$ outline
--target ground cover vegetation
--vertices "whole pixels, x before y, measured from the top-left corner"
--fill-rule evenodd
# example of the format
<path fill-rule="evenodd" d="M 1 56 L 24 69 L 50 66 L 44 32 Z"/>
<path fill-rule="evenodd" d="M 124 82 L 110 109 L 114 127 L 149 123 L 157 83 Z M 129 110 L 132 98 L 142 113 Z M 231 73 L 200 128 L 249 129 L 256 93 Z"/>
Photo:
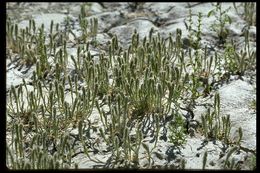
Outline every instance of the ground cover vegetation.
<path fill-rule="evenodd" d="M 155 33 L 152 27 L 148 36 L 141 40 L 137 31 L 132 34 L 132 40 L 130 46 L 125 50 L 119 45 L 117 35 L 113 36 L 108 47 L 108 52 L 101 52 L 96 60 L 91 54 L 89 46 L 99 44 L 96 38 L 98 27 L 98 19 L 86 20 L 84 5 L 78 18 L 80 26 L 80 37 L 76 36 L 71 29 L 69 19 L 67 19 L 66 28 L 62 28 L 52 21 L 50 26 L 44 26 L 36 27 L 34 20 L 29 20 L 29 26 L 22 30 L 10 17 L 6 21 L 6 56 L 20 68 L 35 68 L 30 82 L 23 80 L 23 83 L 17 86 L 13 86 L 7 91 L 6 154 L 7 166 L 11 169 L 51 169 L 78 168 L 78 164 L 71 161 L 79 153 L 85 153 L 90 159 L 98 164 L 104 164 L 103 168 L 119 168 L 139 168 L 139 161 L 144 158 L 148 161 L 144 168 L 153 168 L 153 155 L 160 159 L 165 157 L 155 151 L 159 138 L 164 135 L 162 131 L 168 130 L 167 138 L 175 146 L 183 146 L 189 133 L 190 118 L 186 118 L 181 114 L 181 110 L 185 110 L 191 114 L 197 98 L 212 95 L 215 104 L 208 106 L 206 114 L 201 116 L 201 122 L 196 130 L 203 135 L 206 140 L 219 140 L 232 146 L 223 165 L 224 169 L 239 169 L 239 165 L 229 158 L 234 152 L 243 149 L 240 145 L 240 141 L 243 135 L 241 128 L 237 129 L 239 138 L 235 141 L 230 140 L 230 130 L 232 126 L 229 115 L 220 115 L 220 97 L 214 86 L 225 81 L 229 80 L 230 75 L 238 75 L 242 78 L 246 71 L 255 69 L 256 61 L 256 52 L 251 50 L 249 40 L 248 29 L 244 31 L 245 44 L 243 48 L 236 47 L 234 42 L 228 37 L 228 31 L 225 26 L 233 21 L 227 16 L 227 10 L 222 10 L 220 2 L 207 16 L 217 15 L 217 21 L 212 27 L 220 45 L 223 45 L 223 53 L 217 52 L 209 56 L 207 47 L 201 47 L 201 26 L 204 16 L 200 13 L 196 14 L 198 18 L 197 25 L 193 24 L 191 11 L 188 21 L 189 40 L 190 44 L 188 50 L 183 48 L 182 30 L 178 29 L 175 35 L 170 34 L 166 39 Z M 102 143 L 105 145 L 102 152 L 111 152 L 111 158 L 105 162 L 89 155 L 93 152 L 101 152 L 94 148 Z M 255 13 L 249 10 L 254 3 L 240 3 L 245 6 L 243 15 L 249 26 L 255 23 Z M 69 34 L 73 35 L 76 41 L 77 53 L 76 57 L 68 54 Z M 91 119 L 95 110 L 103 126 L 97 126 Z M 155 142 L 151 149 L 145 139 L 151 135 Z M 202 161 L 204 170 L 207 160 L 207 153 L 206 151 Z M 99 137 L 93 140 L 93 132 L 97 133 Z M 139 154 L 142 148 L 146 152 L 145 156 Z M 73 65 L 73 71 L 68 66 L 70 61 Z M 77 134 L 70 134 L 71 130 L 77 130 Z M 185 161 L 181 166 L 175 169 L 185 168 Z M 74 149 L 77 144 L 82 150 Z M 50 28 L 46 34 L 46 27 Z"/>

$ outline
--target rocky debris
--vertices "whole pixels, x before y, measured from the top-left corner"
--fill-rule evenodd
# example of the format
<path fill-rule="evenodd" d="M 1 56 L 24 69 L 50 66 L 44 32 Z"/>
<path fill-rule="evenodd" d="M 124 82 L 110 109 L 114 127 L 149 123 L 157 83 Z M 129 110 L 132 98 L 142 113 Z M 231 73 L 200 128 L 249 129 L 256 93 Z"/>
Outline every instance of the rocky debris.
<path fill-rule="evenodd" d="M 112 28 L 112 27 L 120 25 L 120 23 L 121 23 L 123 19 L 122 16 L 121 16 L 119 11 L 116 11 L 112 12 L 105 12 L 93 15 L 90 16 L 85 19 L 90 20 L 92 18 L 97 18 L 98 20 L 98 31 L 101 32 L 106 32 L 110 29 L 108 28 Z"/>
<path fill-rule="evenodd" d="M 68 15 L 57 13 L 44 13 L 40 14 L 35 14 L 31 17 L 35 20 L 35 24 L 37 28 L 41 27 L 41 26 L 43 23 L 45 27 L 45 31 L 48 32 L 50 27 L 50 26 L 52 19 L 54 23 L 62 23 L 67 16 Z M 29 26 L 29 21 L 27 20 L 25 21 L 21 21 L 18 26 L 20 27 L 18 28 L 22 28 L 24 29 Z"/>
<path fill-rule="evenodd" d="M 111 28 L 108 33 L 113 34 L 111 35 L 117 34 L 118 39 L 121 46 L 125 48 L 131 43 L 132 32 L 133 34 L 135 29 L 133 26 L 123 25 L 124 26 L 119 26 Z"/>
<path fill-rule="evenodd" d="M 148 37 L 149 35 L 149 30 L 150 32 L 151 28 L 154 28 L 155 31 L 158 30 L 156 26 L 152 25 L 154 24 L 148 20 L 138 19 L 139 18 L 135 19 L 134 19 L 125 25 L 123 25 L 111 28 L 108 32 L 109 33 L 113 35 L 116 34 L 118 37 L 119 42 L 122 47 L 127 48 L 130 43 L 131 43 L 132 37 L 133 34 L 135 30 L 140 34 L 140 40 L 142 40 L 145 36 Z"/>

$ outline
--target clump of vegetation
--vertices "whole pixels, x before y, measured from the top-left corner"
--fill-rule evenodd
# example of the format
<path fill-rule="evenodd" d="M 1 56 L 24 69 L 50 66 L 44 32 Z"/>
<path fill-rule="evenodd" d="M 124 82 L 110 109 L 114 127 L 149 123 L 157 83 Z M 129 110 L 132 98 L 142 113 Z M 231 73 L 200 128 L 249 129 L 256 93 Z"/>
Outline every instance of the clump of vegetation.
<path fill-rule="evenodd" d="M 247 2 L 241 3 L 239 4 L 234 2 L 233 5 L 237 13 L 238 14 L 242 16 L 247 22 L 249 26 L 256 26 L 256 3 L 254 2 Z"/>
<path fill-rule="evenodd" d="M 7 48 L 13 52 L 6 58 L 12 58 L 14 53 L 19 56 L 19 65 L 24 64 L 35 67 L 30 84 L 23 79 L 22 83 L 17 86 L 12 86 L 8 92 L 7 101 L 7 139 L 6 156 L 7 166 L 11 169 L 53 169 L 78 168 L 78 164 L 74 162 L 74 158 L 82 152 L 90 160 L 100 165 L 104 168 L 153 168 L 155 157 L 161 160 L 165 157 L 156 151 L 158 142 L 161 137 L 165 127 L 169 128 L 167 136 L 174 146 L 180 146 L 185 144 L 187 137 L 189 118 L 185 118 L 179 110 L 182 101 L 186 105 L 188 113 L 192 112 L 197 98 L 208 96 L 214 83 L 221 82 L 221 78 L 215 76 L 221 76 L 221 58 L 217 55 L 208 57 L 207 47 L 201 49 L 201 28 L 203 17 L 201 13 L 198 14 L 198 23 L 195 33 L 192 29 L 191 17 L 190 19 L 189 36 L 195 53 L 189 48 L 187 60 L 182 43 L 182 31 L 177 28 L 175 38 L 171 34 L 166 38 L 162 38 L 160 34 L 155 34 L 153 27 L 150 31 L 148 36 L 141 40 L 137 30 L 133 33 L 130 46 L 125 50 L 120 46 L 116 35 L 111 39 L 108 52 L 99 54 L 98 60 L 94 60 L 89 48 L 98 33 L 98 23 L 97 19 L 86 20 L 86 11 L 82 5 L 79 20 L 81 35 L 77 38 L 70 26 L 70 18 L 65 19 L 66 31 L 61 31 L 60 25 L 51 21 L 49 34 L 45 34 L 44 25 L 36 28 L 34 19 L 29 21 L 29 27 L 19 30 L 18 25 L 13 23 L 12 19 L 8 18 L 6 24 L 6 34 Z M 220 96 L 216 94 L 213 108 L 208 108 L 207 114 L 201 116 L 201 131 L 206 139 L 222 140 L 225 144 L 234 144 L 241 148 L 242 128 L 238 130 L 239 139 L 235 142 L 229 139 L 231 124 L 229 115 L 221 117 L 220 110 Z M 226 72 L 239 73 L 242 77 L 245 71 L 254 68 L 255 59 L 255 53 L 251 51 L 247 35 L 245 35 L 246 43 L 244 52 L 237 51 L 233 43 L 226 45 L 224 63 Z M 219 24 L 214 27 L 220 39 L 226 39 L 225 31 L 227 9 L 223 11 L 218 3 L 210 15 L 217 11 Z M 67 37 L 69 33 L 75 37 L 77 49 L 77 53 L 73 56 L 68 54 Z M 102 152 L 107 152 L 111 154 L 107 161 L 102 161 L 95 157 L 95 153 L 101 152 L 100 143 L 104 144 L 105 148 Z M 229 158 L 236 149 L 232 149 L 228 155 L 225 168 L 233 168 Z M 203 158 L 203 169 L 206 169 L 207 153 L 206 151 Z M 93 121 L 94 110 L 101 124 Z M 147 159 L 147 164 L 140 165 L 140 159 Z M 151 136 L 152 146 L 148 145 L 147 136 Z M 180 162 L 180 168 L 185 168 L 185 159 Z M 71 71 L 68 67 L 69 59 L 74 67 Z M 80 146 L 80 151 L 76 150 L 74 146 Z M 216 78 L 210 82 L 209 78 Z M 71 134 L 72 130 L 77 132 Z"/>
<path fill-rule="evenodd" d="M 227 14 L 227 13 L 230 9 L 230 7 L 224 10 L 223 11 L 222 4 L 223 3 L 217 3 L 212 5 L 216 8 L 208 12 L 208 17 L 213 15 L 217 18 L 216 23 L 212 24 L 212 26 L 211 26 L 213 30 L 214 31 L 216 32 L 219 40 L 220 45 L 221 44 L 225 43 L 227 37 L 229 33 L 229 32 L 226 27 L 228 25 L 226 24 L 231 24 L 232 20 L 231 19 Z"/>
<path fill-rule="evenodd" d="M 195 29 L 193 25 L 194 25 L 192 18 L 193 15 L 191 9 L 189 9 L 189 16 L 188 20 L 189 26 L 187 26 L 189 32 L 188 39 L 189 39 L 188 42 L 190 44 L 187 44 L 196 50 L 198 50 L 200 47 L 201 46 L 200 43 L 202 35 L 201 33 L 202 17 L 202 13 L 200 12 L 196 15 L 198 18 L 198 22 L 197 26 L 195 26 L 196 28 Z"/>
<path fill-rule="evenodd" d="M 182 117 L 181 115 L 175 115 L 176 117 L 175 116 L 175 121 L 170 124 L 169 128 L 170 134 L 169 138 L 170 142 L 177 146 L 181 146 L 181 145 L 185 144 L 186 140 L 186 134 L 185 134 L 187 130 L 186 128 L 185 130 L 185 122 Z"/>

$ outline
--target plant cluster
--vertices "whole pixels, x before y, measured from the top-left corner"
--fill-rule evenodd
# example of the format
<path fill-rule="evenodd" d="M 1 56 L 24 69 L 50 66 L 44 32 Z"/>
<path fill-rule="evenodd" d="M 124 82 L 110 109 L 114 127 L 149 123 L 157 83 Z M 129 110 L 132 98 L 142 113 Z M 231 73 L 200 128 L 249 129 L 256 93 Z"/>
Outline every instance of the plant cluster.
<path fill-rule="evenodd" d="M 255 69 L 256 59 L 256 51 L 250 49 L 249 33 L 248 29 L 245 29 L 244 34 L 245 40 L 245 44 L 243 48 L 244 49 L 241 49 L 237 48 L 233 40 L 231 40 L 231 43 L 226 43 L 226 46 L 224 50 L 224 57 L 225 61 L 224 68 L 228 74 L 236 74 L 240 76 L 243 76 L 246 70 L 252 69 L 251 70 Z"/>
<path fill-rule="evenodd" d="M 241 15 L 248 24 L 250 26 L 256 26 L 256 3 L 254 2 L 244 2 L 237 5 L 238 4 L 234 2 L 233 5 L 237 13 L 237 14 Z M 242 13 L 239 12 L 242 11 Z"/>
<path fill-rule="evenodd" d="M 66 22 L 65 31 L 61 31 L 61 27 L 51 21 L 50 33 L 46 35 L 43 24 L 37 29 L 34 20 L 29 20 L 29 27 L 18 30 L 18 25 L 12 23 L 11 19 L 7 18 L 6 33 L 7 49 L 11 49 L 13 53 L 19 54 L 20 63 L 36 67 L 32 75 L 32 81 L 29 85 L 25 80 L 19 86 L 12 86 L 8 94 L 7 115 L 10 120 L 7 123 L 7 136 L 12 136 L 7 141 L 6 153 L 8 167 L 12 169 L 40 169 L 77 168 L 77 164 L 73 162 L 73 158 L 80 153 L 84 153 L 90 160 L 110 168 L 126 167 L 131 168 L 140 168 L 140 159 L 147 159 L 147 163 L 142 167 L 149 168 L 154 166 L 154 154 L 158 159 L 163 159 L 162 155 L 155 151 L 161 132 L 167 123 L 166 119 L 172 118 L 167 127 L 169 131 L 169 141 L 175 146 L 179 146 L 185 143 L 186 132 L 185 125 L 186 121 L 180 112 L 180 102 L 189 103 L 192 107 L 198 97 L 208 95 L 212 89 L 212 85 L 222 79 L 218 78 L 210 83 L 209 79 L 221 76 L 221 60 L 218 54 L 208 57 L 207 48 L 200 48 L 202 14 L 198 15 L 198 24 L 195 39 L 190 35 L 195 51 L 189 49 L 187 58 L 182 43 L 182 31 L 177 29 L 175 38 L 170 34 L 167 38 L 163 38 L 151 29 L 148 36 L 141 40 L 136 30 L 133 34 L 130 46 L 125 51 L 119 45 L 117 35 L 112 37 L 107 54 L 100 53 L 96 61 L 89 51 L 89 45 L 93 42 L 89 39 L 96 37 L 98 26 L 98 19 L 85 20 L 86 14 L 83 6 L 79 18 L 81 34 L 78 38 L 73 32 L 68 18 Z M 202 115 L 202 126 L 201 131 L 206 138 L 220 139 L 227 143 L 231 143 L 229 137 L 231 125 L 229 116 L 220 117 L 220 98 L 216 93 L 213 111 L 209 107 L 207 115 Z M 225 60 L 226 70 L 231 71 L 240 70 L 242 76 L 246 70 L 253 68 L 255 53 L 250 52 L 249 42 L 245 47 L 246 54 L 237 51 L 230 46 L 226 48 Z M 112 153 L 106 163 L 99 160 L 89 154 L 97 152 L 98 144 L 102 142 L 106 145 L 106 152 Z M 68 37 L 69 32 L 77 41 L 77 54 L 69 56 L 67 49 Z M 102 126 L 96 127 L 91 117 L 96 109 Z M 91 130 L 99 135 L 99 142 L 91 140 Z M 145 139 L 149 135 L 153 137 L 154 144 L 151 148 Z M 220 12 L 219 22 L 223 21 L 221 7 L 215 6 Z M 73 64 L 74 70 L 67 69 L 70 59 Z M 82 151 L 75 150 L 74 145 L 81 145 Z M 69 132 L 73 129 L 79 131 L 75 136 Z M 240 139 L 235 143 L 239 144 L 242 137 L 242 128 L 239 132 Z M 207 153 L 204 154 L 203 168 L 205 168 Z M 224 32 L 224 25 L 220 25 L 219 33 Z M 181 167 L 185 168 L 185 160 L 182 160 Z M 250 60 L 246 60 L 245 55 L 248 55 Z M 142 148 L 145 153 L 140 153 Z"/>
<path fill-rule="evenodd" d="M 33 89 L 30 91 L 24 79 L 23 84 L 19 85 L 17 90 L 13 85 L 9 94 L 8 111 L 8 115 L 12 117 L 14 122 L 14 126 L 21 125 L 20 131 L 12 143 L 8 147 L 9 154 L 13 168 L 47 168 L 44 161 L 35 166 L 31 161 L 26 164 L 19 165 L 19 160 L 14 160 L 11 158 L 18 158 L 23 160 L 36 156 L 29 154 L 33 149 L 33 144 L 29 147 L 29 151 L 25 151 L 26 147 L 22 144 L 31 140 L 31 138 L 27 139 L 28 135 L 33 135 L 40 134 L 46 149 L 45 154 L 52 151 L 55 153 L 66 144 L 62 143 L 66 130 L 70 127 L 78 127 L 79 133 L 79 138 L 86 152 L 85 144 L 87 139 L 82 135 L 84 130 L 84 125 L 91 114 L 94 107 L 98 109 L 104 128 L 99 128 L 100 132 L 116 159 L 116 163 L 122 155 L 118 148 L 120 147 L 124 148 L 123 160 L 137 163 L 139 149 L 142 136 L 141 131 L 136 132 L 138 144 L 133 145 L 129 137 L 129 132 L 127 125 L 130 121 L 152 115 L 154 115 L 155 126 L 153 128 L 156 133 L 156 141 L 158 141 L 160 125 L 160 119 L 170 111 L 171 104 L 178 99 L 183 83 L 180 82 L 181 72 L 178 67 L 171 68 L 170 62 L 177 51 L 167 55 L 167 52 L 164 40 L 159 37 L 152 37 L 152 30 L 148 41 L 144 40 L 142 45 L 139 45 L 139 35 L 135 32 L 132 39 L 132 44 L 127 51 L 122 52 L 118 45 L 117 36 L 114 37 L 109 48 L 109 57 L 105 57 L 101 53 L 98 64 L 95 62 L 88 51 L 88 43 L 86 47 L 78 47 L 77 58 L 71 57 L 75 67 L 75 75 L 69 76 L 66 71 L 68 56 L 66 49 L 66 41 L 56 54 L 57 58 L 54 60 L 55 66 L 50 68 L 55 74 L 55 78 L 46 83 L 43 79 L 45 67 L 41 62 L 37 61 L 35 70 L 32 77 L 32 85 Z M 67 162 L 70 166 L 73 152 L 69 147 L 68 152 L 69 156 L 64 157 L 64 151 L 59 153 L 57 157 L 61 156 L 63 163 Z M 109 106 L 110 118 L 99 104 L 98 99 L 99 97 L 105 104 Z M 70 91 L 71 102 L 68 102 L 65 98 L 65 88 Z M 46 44 L 41 43 L 44 48 L 43 57 L 47 59 L 48 55 L 46 48 Z M 79 87 L 78 82 L 81 78 L 86 85 L 83 87 Z M 170 45 L 172 50 L 175 43 L 171 42 Z M 151 151 L 145 147 L 149 156 Z M 13 154 L 10 148 L 15 149 Z M 82 51 L 87 53 L 82 55 Z M 152 64 L 152 66 L 147 66 L 147 64 Z M 50 42 L 50 46 L 54 45 Z M 112 79 L 112 83 L 108 82 Z M 27 133 L 19 133 L 23 131 Z M 69 88 L 66 87 L 68 83 Z"/>
<path fill-rule="evenodd" d="M 215 3 L 217 4 L 213 4 L 213 5 L 215 8 L 208 13 L 208 17 L 213 15 L 216 16 L 217 21 L 211 26 L 213 30 L 214 31 L 216 32 L 219 40 L 220 45 L 221 44 L 225 43 L 227 37 L 229 33 L 229 32 L 226 27 L 227 24 L 231 24 L 232 20 L 231 19 L 227 14 L 231 7 L 227 8 L 228 9 L 223 10 L 222 5 L 222 3 Z"/>
<path fill-rule="evenodd" d="M 188 20 L 189 26 L 186 26 L 188 30 L 189 33 L 188 36 L 189 41 L 188 42 L 190 46 L 191 47 L 195 49 L 195 50 L 199 49 L 201 45 L 200 44 L 201 38 L 202 40 L 201 36 L 202 14 L 203 13 L 199 12 L 198 15 L 196 15 L 198 18 L 198 23 L 196 27 L 195 25 L 196 29 L 193 28 L 194 23 L 193 22 L 192 17 L 193 15 L 191 9 L 189 9 L 189 16 Z M 185 24 L 187 25 L 186 22 Z"/>
<path fill-rule="evenodd" d="M 207 109 L 207 113 L 206 114 L 201 116 L 202 126 L 203 133 L 206 138 L 216 140 L 214 139 L 224 140 L 225 143 L 228 143 L 230 138 L 230 134 L 231 126 L 230 117 L 229 115 L 220 117 L 220 97 L 218 93 L 215 95 L 214 102 L 214 110 L 212 113 L 210 108 Z"/>

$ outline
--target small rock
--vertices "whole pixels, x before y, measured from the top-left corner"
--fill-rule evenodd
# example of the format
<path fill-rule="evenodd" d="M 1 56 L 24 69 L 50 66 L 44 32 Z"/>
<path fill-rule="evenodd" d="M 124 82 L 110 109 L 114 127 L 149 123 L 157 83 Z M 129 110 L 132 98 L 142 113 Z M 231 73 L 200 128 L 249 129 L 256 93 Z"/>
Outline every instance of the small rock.
<path fill-rule="evenodd" d="M 159 14 L 163 13 L 167 13 L 170 9 L 174 7 L 176 5 L 173 3 L 145 3 L 143 6 L 143 8 L 147 8 L 154 12 L 155 13 L 159 13 Z"/>
<path fill-rule="evenodd" d="M 131 43 L 131 39 L 132 35 L 134 32 L 135 28 L 132 26 L 124 25 L 120 25 L 122 26 L 115 27 L 111 29 L 110 29 L 108 33 L 113 34 L 113 35 L 116 34 L 118 38 L 119 43 L 123 48 L 127 48 L 127 46 Z"/>
<path fill-rule="evenodd" d="M 76 127 L 74 130 L 73 128 L 70 132 L 71 135 L 76 135 L 74 136 L 78 135 L 78 129 Z"/>
<path fill-rule="evenodd" d="M 92 3 L 90 7 L 90 10 L 92 14 L 94 14 L 101 13 L 103 10 L 102 6 L 98 3 Z"/>
<path fill-rule="evenodd" d="M 153 29 L 154 27 L 154 31 L 157 31 L 158 29 L 151 21 L 147 20 L 140 19 L 136 19 L 128 23 L 128 26 L 131 26 L 135 28 L 139 34 L 140 39 L 143 39 L 146 35 L 148 38 L 149 34 L 149 33 L 152 27 Z"/>

